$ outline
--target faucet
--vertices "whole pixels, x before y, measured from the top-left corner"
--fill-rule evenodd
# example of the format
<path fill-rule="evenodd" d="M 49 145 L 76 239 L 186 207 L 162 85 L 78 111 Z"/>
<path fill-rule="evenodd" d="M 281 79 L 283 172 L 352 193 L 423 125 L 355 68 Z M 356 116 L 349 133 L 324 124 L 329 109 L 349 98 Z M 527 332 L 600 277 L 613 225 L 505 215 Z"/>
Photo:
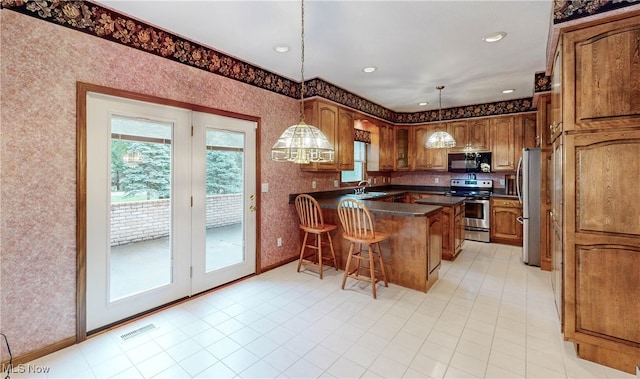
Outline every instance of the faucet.
<path fill-rule="evenodd" d="M 355 194 L 360 195 L 364 194 L 366 189 L 367 184 L 368 185 L 370 186 L 370 182 L 367 180 L 362 180 L 357 184 L 357 188 L 355 190 Z"/>

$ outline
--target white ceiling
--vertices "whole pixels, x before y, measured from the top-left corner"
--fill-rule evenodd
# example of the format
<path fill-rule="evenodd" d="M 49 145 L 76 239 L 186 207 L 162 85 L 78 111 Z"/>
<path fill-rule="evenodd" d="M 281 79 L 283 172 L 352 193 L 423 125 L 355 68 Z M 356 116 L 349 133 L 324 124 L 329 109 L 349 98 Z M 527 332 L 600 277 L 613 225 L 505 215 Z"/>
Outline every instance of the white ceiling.
<path fill-rule="evenodd" d="M 552 0 L 517 1 L 321 1 L 307 0 L 304 5 L 305 15 L 305 79 L 320 78 L 368 100 L 397 112 L 424 111 L 438 108 L 437 84 L 447 86 L 442 92 L 442 108 L 533 97 L 534 73 L 545 70 L 547 42 L 550 29 Z M 296 81 L 300 81 L 301 3 L 297 1 L 217 1 L 103 0 L 104 5 Z M 502 41 L 490 44 L 481 40 L 484 35 L 501 31 L 508 33 Z M 278 44 L 287 44 L 292 48 L 288 53 L 276 53 L 273 48 Z M 362 70 L 365 66 L 375 66 L 378 70 L 366 75 Z M 515 93 L 503 94 L 503 89 L 515 89 Z M 428 106 L 418 106 L 421 101 L 429 102 Z"/>

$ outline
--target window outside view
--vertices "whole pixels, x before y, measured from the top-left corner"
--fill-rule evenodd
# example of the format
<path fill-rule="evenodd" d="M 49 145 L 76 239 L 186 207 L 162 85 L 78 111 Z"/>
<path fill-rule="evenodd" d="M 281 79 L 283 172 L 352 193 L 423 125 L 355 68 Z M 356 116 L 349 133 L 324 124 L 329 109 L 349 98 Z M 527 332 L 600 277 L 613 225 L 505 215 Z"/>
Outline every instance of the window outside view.
<path fill-rule="evenodd" d="M 366 145 L 364 142 L 356 141 L 354 143 L 354 171 L 341 171 L 341 182 L 344 183 L 358 182 L 364 179 L 364 173 L 366 169 Z"/>
<path fill-rule="evenodd" d="M 172 124 L 155 121 L 112 117 L 111 162 L 111 229 L 110 284 L 112 301 L 168 284 L 172 281 L 171 216 Z M 244 134 L 207 129 L 206 167 L 206 272 L 243 261 L 242 222 L 243 160 Z"/>

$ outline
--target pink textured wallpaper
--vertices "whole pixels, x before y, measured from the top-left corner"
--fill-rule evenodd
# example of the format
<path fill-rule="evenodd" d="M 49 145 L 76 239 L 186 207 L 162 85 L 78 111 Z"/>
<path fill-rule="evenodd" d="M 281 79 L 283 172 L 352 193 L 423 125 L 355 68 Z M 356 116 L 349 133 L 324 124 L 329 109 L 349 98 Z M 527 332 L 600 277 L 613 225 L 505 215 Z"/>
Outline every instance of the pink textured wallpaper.
<path fill-rule="evenodd" d="M 288 204 L 288 194 L 311 190 L 312 176 L 319 182 L 317 190 L 330 189 L 337 174 L 303 174 L 295 164 L 271 162 L 270 147 L 285 128 L 297 121 L 299 105 L 296 100 L 193 68 L 5 9 L 0 11 L 2 104 L 1 113 L 0 231 L 1 241 L 0 293 L 1 328 L 9 337 L 14 356 L 24 355 L 75 335 L 76 249 L 76 82 L 81 81 L 259 117 L 261 121 L 260 150 L 261 182 L 269 184 L 269 192 L 261 194 L 259 208 L 261 219 L 261 267 L 272 266 L 296 256 L 299 245 L 297 219 L 293 206 Z M 276 247 L 277 237 L 283 237 L 283 247 Z"/>

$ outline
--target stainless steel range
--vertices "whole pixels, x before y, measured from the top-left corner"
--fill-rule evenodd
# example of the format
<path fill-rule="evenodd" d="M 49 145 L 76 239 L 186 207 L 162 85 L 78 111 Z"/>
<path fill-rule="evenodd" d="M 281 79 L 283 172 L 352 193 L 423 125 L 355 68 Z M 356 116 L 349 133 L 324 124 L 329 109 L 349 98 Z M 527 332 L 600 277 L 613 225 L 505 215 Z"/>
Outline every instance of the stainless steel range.
<path fill-rule="evenodd" d="M 486 242 L 490 242 L 490 203 L 489 199 L 493 188 L 493 181 L 484 179 L 452 179 L 450 182 L 450 191 L 446 194 L 452 196 L 462 196 L 466 197 L 465 204 L 465 239 Z"/>

